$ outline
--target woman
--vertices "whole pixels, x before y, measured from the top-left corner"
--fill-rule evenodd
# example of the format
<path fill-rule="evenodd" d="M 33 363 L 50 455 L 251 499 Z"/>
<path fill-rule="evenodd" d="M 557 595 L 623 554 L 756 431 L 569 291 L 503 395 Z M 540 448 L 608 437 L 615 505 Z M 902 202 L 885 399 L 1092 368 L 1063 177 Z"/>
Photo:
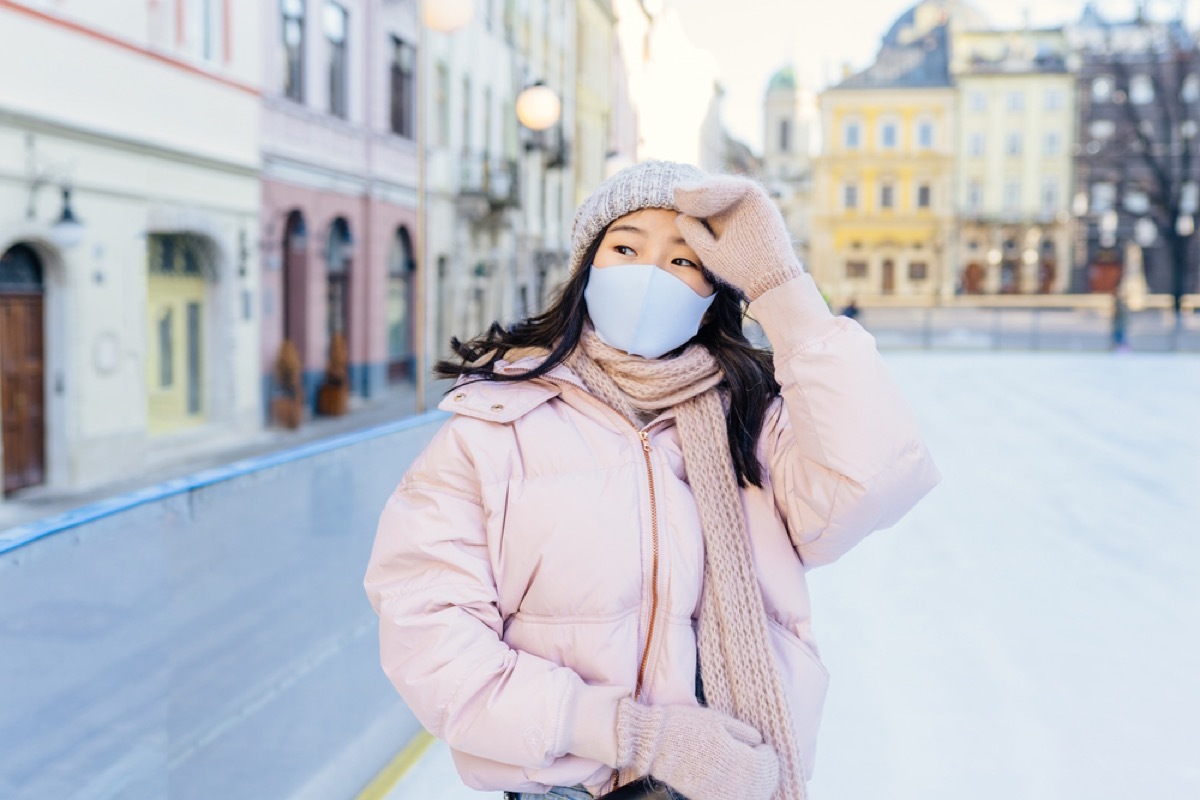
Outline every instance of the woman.
<path fill-rule="evenodd" d="M 827 678 L 811 634 L 805 570 L 833 561 L 871 531 L 894 524 L 939 478 L 913 420 L 867 334 L 853 321 L 833 317 L 794 255 L 782 217 L 760 186 L 745 178 L 706 175 L 692 166 L 650 161 L 610 177 L 578 210 L 573 231 L 570 276 L 554 304 L 542 315 L 455 346 L 462 363 L 441 363 L 442 373 L 461 377 L 440 407 L 454 414 L 410 468 L 384 510 L 364 585 L 381 619 L 382 666 L 424 727 L 450 744 L 461 778 L 474 788 L 567 798 L 592 797 L 649 775 L 692 800 L 802 798 L 809 778 Z M 767 334 L 775 353 L 753 348 L 741 332 L 744 300 Z"/>

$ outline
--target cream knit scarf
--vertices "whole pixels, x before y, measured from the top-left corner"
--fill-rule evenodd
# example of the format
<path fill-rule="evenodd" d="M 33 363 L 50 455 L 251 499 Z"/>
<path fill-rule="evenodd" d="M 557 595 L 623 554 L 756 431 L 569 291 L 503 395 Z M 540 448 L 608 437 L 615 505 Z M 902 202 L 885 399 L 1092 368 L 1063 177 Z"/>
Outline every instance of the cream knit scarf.
<path fill-rule="evenodd" d="M 803 800 L 805 793 L 802 763 L 794 738 L 789 707 L 770 644 L 765 610 L 754 568 L 740 494 L 728 444 L 724 405 L 717 386 L 724 376 L 713 357 L 702 345 L 691 345 L 675 358 L 648 359 L 627 354 L 604 344 L 588 325 L 567 363 L 591 392 L 635 424 L 648 414 L 674 407 L 688 478 L 698 510 L 705 547 L 705 569 L 699 619 L 698 647 L 705 698 L 709 706 L 757 728 L 780 758 L 780 784 L 773 800 Z"/>

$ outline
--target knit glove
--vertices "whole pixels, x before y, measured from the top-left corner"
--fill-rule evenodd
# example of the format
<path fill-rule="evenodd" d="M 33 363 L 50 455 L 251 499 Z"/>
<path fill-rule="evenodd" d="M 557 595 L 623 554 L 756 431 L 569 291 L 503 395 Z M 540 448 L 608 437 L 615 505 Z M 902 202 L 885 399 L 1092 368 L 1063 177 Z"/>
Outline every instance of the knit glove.
<path fill-rule="evenodd" d="M 632 767 L 640 776 L 651 775 L 691 800 L 769 800 L 777 787 L 779 767 L 777 755 L 753 727 L 711 709 L 698 706 L 645 706 L 625 697 L 618 706 L 617 727 L 618 768 Z"/>
<path fill-rule="evenodd" d="M 686 242 L 699 256 L 705 268 L 721 281 L 739 290 L 751 301 L 767 291 L 801 274 L 803 270 L 795 254 L 785 222 L 778 208 L 759 183 L 747 178 L 729 175 L 719 175 L 697 182 L 681 183 L 674 190 L 674 200 L 681 213 L 676 222 Z"/>

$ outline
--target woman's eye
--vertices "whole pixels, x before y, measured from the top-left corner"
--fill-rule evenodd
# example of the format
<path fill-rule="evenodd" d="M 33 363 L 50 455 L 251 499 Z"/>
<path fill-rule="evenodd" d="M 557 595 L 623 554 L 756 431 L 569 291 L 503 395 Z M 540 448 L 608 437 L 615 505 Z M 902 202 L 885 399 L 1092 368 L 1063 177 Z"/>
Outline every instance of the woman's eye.
<path fill-rule="evenodd" d="M 625 245 L 617 245 L 613 248 L 618 254 L 630 256 L 635 255 L 635 251 L 631 248 Z"/>
<path fill-rule="evenodd" d="M 678 258 L 673 261 L 676 265 L 694 268 L 700 267 L 694 262 L 688 259 L 684 258 Z"/>

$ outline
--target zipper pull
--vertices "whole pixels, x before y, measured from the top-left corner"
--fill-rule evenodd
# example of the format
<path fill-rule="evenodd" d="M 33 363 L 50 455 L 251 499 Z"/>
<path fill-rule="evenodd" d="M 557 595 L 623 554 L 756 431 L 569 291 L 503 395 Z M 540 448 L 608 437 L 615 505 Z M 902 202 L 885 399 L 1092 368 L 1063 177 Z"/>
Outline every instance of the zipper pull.
<path fill-rule="evenodd" d="M 649 435 L 647 431 L 643 430 L 639 430 L 639 436 L 642 442 L 643 451 L 647 453 L 653 451 L 649 441 Z"/>

